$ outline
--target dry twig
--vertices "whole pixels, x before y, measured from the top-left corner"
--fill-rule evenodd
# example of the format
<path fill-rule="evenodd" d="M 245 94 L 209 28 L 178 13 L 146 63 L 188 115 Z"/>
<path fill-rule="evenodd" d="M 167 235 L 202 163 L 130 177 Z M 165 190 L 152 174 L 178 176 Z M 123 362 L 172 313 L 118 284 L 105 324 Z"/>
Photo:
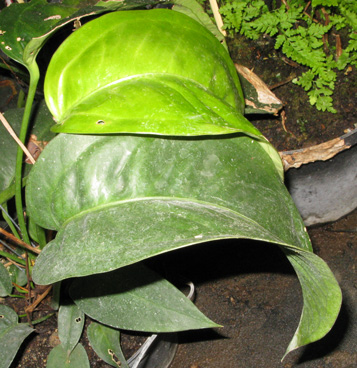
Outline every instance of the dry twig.
<path fill-rule="evenodd" d="M 210 4 L 214 17 L 215 21 L 220 32 L 226 37 L 227 35 L 226 31 L 223 28 L 223 21 L 221 15 L 219 11 L 219 8 L 216 0 L 209 0 Z"/>
<path fill-rule="evenodd" d="M 40 294 L 32 304 L 25 308 L 25 312 L 28 314 L 32 313 L 35 309 L 48 294 L 51 290 L 52 289 L 52 285 L 51 285 L 41 294 Z"/>
<path fill-rule="evenodd" d="M 0 234 L 2 234 L 13 242 L 21 247 L 26 249 L 34 253 L 39 254 L 40 254 L 41 250 L 37 248 L 35 248 L 29 245 L 16 237 L 2 228 L 0 228 Z"/>
<path fill-rule="evenodd" d="M 4 116 L 0 111 L 0 119 L 6 129 L 16 142 L 21 148 L 28 158 L 33 165 L 35 162 L 34 158 L 32 156 L 28 150 L 17 136 L 16 134 Z"/>

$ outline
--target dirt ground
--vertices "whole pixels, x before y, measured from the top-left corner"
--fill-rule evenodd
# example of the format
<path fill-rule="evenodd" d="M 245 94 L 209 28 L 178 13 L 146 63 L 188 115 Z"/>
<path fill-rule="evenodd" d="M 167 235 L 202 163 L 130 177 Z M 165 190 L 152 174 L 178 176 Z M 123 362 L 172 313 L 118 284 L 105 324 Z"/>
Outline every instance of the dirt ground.
<path fill-rule="evenodd" d="M 180 345 L 174 361 L 170 368 L 273 368 L 277 367 L 290 368 L 294 367 L 307 368 L 354 368 L 357 360 L 356 268 L 357 225 L 357 210 L 353 213 L 337 222 L 323 226 L 309 229 L 315 252 L 327 262 L 337 278 L 343 291 L 344 300 L 340 315 L 333 329 L 324 339 L 291 353 L 280 363 L 286 348 L 298 324 L 302 306 L 302 298 L 299 284 L 292 268 L 280 250 L 272 245 L 250 241 L 234 241 L 213 243 L 203 249 L 194 247 L 183 251 L 171 259 L 172 268 L 194 282 L 197 288 L 195 304 L 208 316 L 224 328 L 207 331 L 195 331 L 179 334 Z M 352 229 L 356 232 L 336 232 L 331 230 Z"/>
<path fill-rule="evenodd" d="M 232 241 L 216 242 L 209 245 L 197 246 L 166 255 L 160 260 L 172 274 L 177 274 L 194 282 L 196 286 L 196 304 L 208 317 L 224 326 L 219 329 L 179 333 L 179 347 L 175 358 L 170 368 L 273 368 L 277 367 L 326 368 L 353 368 L 357 359 L 356 272 L 355 268 L 357 237 L 357 210 L 351 214 L 335 223 L 308 229 L 316 253 L 327 262 L 339 281 L 345 296 L 340 316 L 332 331 L 322 340 L 290 354 L 280 363 L 285 350 L 298 324 L 302 303 L 299 283 L 289 263 L 276 246 L 252 241 Z M 337 114 L 320 112 L 309 105 L 307 96 L 301 88 L 291 83 L 284 83 L 294 75 L 298 76 L 302 70 L 287 63 L 279 52 L 274 49 L 271 39 L 255 42 L 238 39 L 228 42 L 234 61 L 252 69 L 270 86 L 282 83 L 274 92 L 284 103 L 287 120 L 284 128 L 280 116 L 250 116 L 251 120 L 280 151 L 310 146 L 342 135 L 349 129 L 354 129 L 357 121 L 355 105 L 357 90 L 357 74 L 355 69 L 346 75 L 340 72 L 334 97 Z M 48 353 L 58 342 L 56 331 L 56 319 L 53 317 L 36 326 L 36 333 L 28 337 L 11 368 L 45 368 Z M 86 347 L 92 367 L 109 367 L 96 356 L 84 335 L 81 341 Z M 8 104 L 9 87 L 3 84 L 1 96 L 1 110 Z M 5 301 L 20 313 L 22 306 L 18 298 Z M 50 311 L 47 300 L 41 307 L 37 317 Z M 132 344 L 132 338 L 127 336 L 128 345 Z M 354 231 L 348 232 L 335 231 L 342 229 Z M 7 81 L 8 74 L 0 78 Z"/>

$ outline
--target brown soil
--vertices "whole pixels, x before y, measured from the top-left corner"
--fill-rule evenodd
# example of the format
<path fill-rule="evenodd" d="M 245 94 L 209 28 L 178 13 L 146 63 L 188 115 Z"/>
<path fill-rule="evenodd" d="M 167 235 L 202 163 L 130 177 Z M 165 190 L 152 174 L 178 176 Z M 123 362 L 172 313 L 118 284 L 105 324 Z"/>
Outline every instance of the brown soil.
<path fill-rule="evenodd" d="M 193 281 L 197 287 L 195 303 L 207 316 L 224 327 L 207 331 L 190 331 L 179 335 L 180 345 L 174 361 L 170 368 L 274 368 L 279 367 L 290 368 L 294 367 L 307 368 L 353 368 L 357 359 L 356 268 L 355 270 L 357 238 L 356 228 L 357 220 L 357 210 L 353 213 L 337 222 L 309 230 L 315 252 L 326 261 L 334 273 L 342 288 L 344 299 L 340 315 L 331 332 L 322 340 L 291 353 L 280 363 L 286 348 L 294 333 L 300 317 L 302 302 L 301 290 L 295 273 L 283 254 L 276 246 L 252 241 L 243 241 L 215 242 L 202 248 L 194 247 L 181 251 L 167 257 L 167 267 Z M 343 229 L 355 232 L 334 232 Z"/>

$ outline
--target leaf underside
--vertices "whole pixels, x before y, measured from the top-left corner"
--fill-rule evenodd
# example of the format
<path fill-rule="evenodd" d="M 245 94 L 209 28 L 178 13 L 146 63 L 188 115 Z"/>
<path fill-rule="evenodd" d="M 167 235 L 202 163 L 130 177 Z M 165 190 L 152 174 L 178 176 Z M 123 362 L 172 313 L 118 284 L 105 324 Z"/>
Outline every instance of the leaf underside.
<path fill-rule="evenodd" d="M 170 283 L 140 263 L 111 272 L 77 279 L 71 284 L 70 293 L 73 300 L 85 314 L 102 323 L 113 327 L 127 330 L 153 332 L 169 332 L 216 327 L 220 327 L 203 315 L 194 304 Z"/>

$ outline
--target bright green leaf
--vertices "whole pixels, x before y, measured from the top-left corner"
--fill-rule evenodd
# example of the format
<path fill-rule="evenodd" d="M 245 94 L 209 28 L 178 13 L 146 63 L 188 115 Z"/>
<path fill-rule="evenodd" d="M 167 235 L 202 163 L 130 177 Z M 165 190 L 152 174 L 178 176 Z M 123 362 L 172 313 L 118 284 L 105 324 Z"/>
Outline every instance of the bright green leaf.
<path fill-rule="evenodd" d="M 114 367 L 129 368 L 126 361 L 120 346 L 120 332 L 117 330 L 103 325 L 98 323 L 92 322 L 87 329 L 87 334 L 90 344 L 99 357 L 105 361 L 105 362 Z"/>
<path fill-rule="evenodd" d="M 56 52 L 51 61 L 46 75 L 45 86 L 45 95 L 47 103 L 58 124 L 52 129 L 57 132 L 76 133 L 129 133 L 169 135 L 205 135 L 233 133 L 242 131 L 260 137 L 261 133 L 242 116 L 244 100 L 237 73 L 228 53 L 216 38 L 203 26 L 186 15 L 166 9 L 155 9 L 148 11 L 130 11 L 110 13 L 86 24 L 66 39 Z"/>
<path fill-rule="evenodd" d="M 0 261 L 0 297 L 4 297 L 10 294 L 12 290 L 12 284 L 10 276 L 8 271 Z"/>
<path fill-rule="evenodd" d="M 220 327 L 200 312 L 189 299 L 188 299 L 170 283 L 143 265 L 138 264 L 108 273 L 95 275 L 85 278 L 79 278 L 74 281 L 70 290 L 71 297 L 84 313 L 104 324 L 117 328 L 136 331 L 161 332 L 170 332 L 213 327 Z"/>
<path fill-rule="evenodd" d="M 67 352 L 65 348 L 60 344 L 56 346 L 56 347 L 52 349 L 48 357 L 46 368 L 90 368 L 90 366 L 87 354 L 84 348 L 81 344 L 77 344 L 71 354 L 67 357 Z"/>
<path fill-rule="evenodd" d="M 84 322 L 85 318 L 83 312 L 74 304 L 64 304 L 59 308 L 58 321 L 58 333 L 62 346 L 62 348 L 66 351 L 68 356 L 69 356 L 79 340 L 83 330 Z"/>

